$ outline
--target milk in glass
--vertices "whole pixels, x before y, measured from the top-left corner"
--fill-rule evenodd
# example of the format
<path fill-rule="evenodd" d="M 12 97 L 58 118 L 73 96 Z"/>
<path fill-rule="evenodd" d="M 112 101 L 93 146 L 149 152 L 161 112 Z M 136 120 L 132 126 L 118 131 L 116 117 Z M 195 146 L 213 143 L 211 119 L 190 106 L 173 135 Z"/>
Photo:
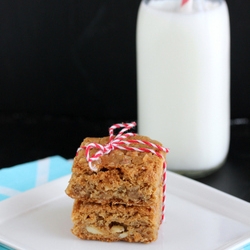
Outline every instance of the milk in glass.
<path fill-rule="evenodd" d="M 146 0 L 141 2 L 138 14 L 137 27 L 137 80 L 138 102 L 138 130 L 140 134 L 149 136 L 163 143 L 170 151 L 167 157 L 168 169 L 192 176 L 204 175 L 213 171 L 222 165 L 227 155 L 229 146 L 230 120 L 230 62 L 229 58 L 230 38 L 228 9 L 225 1 L 190 0 L 189 5 L 181 7 L 180 0 Z"/>

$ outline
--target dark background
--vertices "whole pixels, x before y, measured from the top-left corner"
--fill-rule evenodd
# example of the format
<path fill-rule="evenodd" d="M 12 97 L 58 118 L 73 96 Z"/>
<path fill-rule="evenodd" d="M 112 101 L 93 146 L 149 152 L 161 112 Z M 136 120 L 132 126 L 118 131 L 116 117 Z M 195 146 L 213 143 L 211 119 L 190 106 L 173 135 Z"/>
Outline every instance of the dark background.
<path fill-rule="evenodd" d="M 0 112 L 17 113 L 25 113 L 79 116 L 89 119 L 136 119 L 136 69 L 135 46 L 135 33 L 137 12 L 140 0 L 69 0 L 35 1 L 1 0 L 0 5 L 0 58 L 1 62 L 0 73 L 1 77 L 0 98 Z M 250 1 L 242 0 L 227 0 L 230 12 L 231 26 L 231 68 L 231 118 L 250 117 Z"/>
<path fill-rule="evenodd" d="M 0 168 L 7 167 L 17 164 L 57 154 L 67 158 L 73 158 L 76 150 L 83 138 L 87 136 L 102 136 L 107 135 L 109 126 L 116 122 L 137 120 L 136 105 L 136 72 L 135 39 L 136 19 L 140 0 L 36 0 L 0 0 L 0 160 Z M 250 0 L 227 0 L 229 8 L 231 24 L 231 116 L 232 122 L 230 151 L 226 165 L 206 182 L 213 186 L 250 201 L 249 183 L 250 141 L 249 119 L 250 112 Z M 236 181 L 231 178 L 237 178 L 238 183 L 236 188 L 228 183 Z M 237 187 L 241 193 L 236 192 Z"/>

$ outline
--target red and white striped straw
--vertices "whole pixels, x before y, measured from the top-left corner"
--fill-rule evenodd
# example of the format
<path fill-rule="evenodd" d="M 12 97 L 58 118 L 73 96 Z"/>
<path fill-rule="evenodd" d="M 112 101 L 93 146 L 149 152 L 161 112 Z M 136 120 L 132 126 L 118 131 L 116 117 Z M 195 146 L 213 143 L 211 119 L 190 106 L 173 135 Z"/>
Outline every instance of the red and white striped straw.
<path fill-rule="evenodd" d="M 182 0 L 181 5 L 182 6 L 186 4 L 189 0 Z"/>
<path fill-rule="evenodd" d="M 181 12 L 185 12 L 189 13 L 193 11 L 193 0 L 182 0 L 181 3 L 180 8 Z"/>
<path fill-rule="evenodd" d="M 77 152 L 84 149 L 85 150 L 86 160 L 88 161 L 90 169 L 93 171 L 99 170 L 92 163 L 93 161 L 97 161 L 102 155 L 107 154 L 114 149 L 118 149 L 130 151 L 134 151 L 152 153 L 163 159 L 163 186 L 162 215 L 161 222 L 163 222 L 165 218 L 165 211 L 166 189 L 166 174 L 167 166 L 165 158 L 157 151 L 162 151 L 168 153 L 169 151 L 168 149 L 162 146 L 147 141 L 132 139 L 130 140 L 126 138 L 137 135 L 134 133 L 124 133 L 137 125 L 134 121 L 131 123 L 121 123 L 113 125 L 109 128 L 109 132 L 110 136 L 108 145 L 103 145 L 96 143 L 91 143 L 85 146 L 78 148 Z M 150 146 L 152 148 L 138 147 L 140 148 L 130 146 L 130 144 L 138 144 Z M 99 149 L 94 155 L 90 156 L 90 151 L 94 148 Z M 115 137 L 114 135 L 114 130 L 119 128 L 123 128 Z"/>

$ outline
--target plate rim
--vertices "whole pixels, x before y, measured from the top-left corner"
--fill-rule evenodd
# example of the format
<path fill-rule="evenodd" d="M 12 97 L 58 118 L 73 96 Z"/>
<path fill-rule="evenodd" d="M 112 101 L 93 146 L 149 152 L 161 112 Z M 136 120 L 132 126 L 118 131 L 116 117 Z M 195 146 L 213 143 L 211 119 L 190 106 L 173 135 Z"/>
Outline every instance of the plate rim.
<path fill-rule="evenodd" d="M 250 240 L 250 203 L 197 181 L 170 171 L 167 171 L 167 196 L 170 194 L 186 200 L 203 207 L 207 208 L 212 211 L 227 217 L 232 218 L 240 222 L 249 226 L 249 234 L 242 236 L 238 239 L 229 242 L 224 246 L 217 249 L 236 249 L 232 247 L 237 243 L 238 245 L 240 240 Z M 0 226 L 12 218 L 20 216 L 21 214 L 42 206 L 55 200 L 67 196 L 65 192 L 62 194 L 62 187 L 65 191 L 68 180 L 69 181 L 71 174 L 70 174 L 60 178 L 7 199 L 0 202 Z M 0 233 L 0 247 L 2 243 L 14 248 L 18 248 L 15 242 L 11 243 L 6 237 Z M 15 204 L 20 204 L 20 206 L 15 206 Z M 23 203 L 24 198 L 27 202 Z M 219 199 L 220 203 L 217 203 Z"/>

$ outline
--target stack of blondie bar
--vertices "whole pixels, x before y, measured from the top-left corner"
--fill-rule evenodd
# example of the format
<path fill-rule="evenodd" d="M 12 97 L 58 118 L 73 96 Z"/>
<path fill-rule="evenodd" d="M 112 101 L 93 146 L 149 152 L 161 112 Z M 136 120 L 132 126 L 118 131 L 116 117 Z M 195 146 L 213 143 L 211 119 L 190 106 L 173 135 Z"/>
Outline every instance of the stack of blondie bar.
<path fill-rule="evenodd" d="M 95 172 L 89 167 L 89 163 L 86 158 L 86 152 L 85 147 L 91 143 L 106 145 L 109 141 L 109 137 L 101 138 L 87 138 L 81 143 L 81 148 L 74 159 L 72 170 L 72 175 L 66 190 L 67 195 L 74 199 L 72 215 L 73 226 L 72 233 L 82 239 L 108 241 L 117 241 L 140 242 L 148 243 L 156 240 L 158 236 L 158 230 L 161 223 L 162 216 L 163 184 L 163 165 L 166 153 L 158 149 L 153 149 L 163 156 L 161 157 L 150 152 L 141 152 L 133 150 L 127 150 L 115 149 L 104 155 L 94 162 L 96 170 Z M 147 141 L 160 145 L 160 143 L 143 136 L 136 135 L 131 139 Z M 137 143 L 129 145 L 132 147 L 142 147 Z M 94 148 L 90 153 L 93 154 L 99 150 Z M 150 149 L 150 145 L 143 146 Z"/>

